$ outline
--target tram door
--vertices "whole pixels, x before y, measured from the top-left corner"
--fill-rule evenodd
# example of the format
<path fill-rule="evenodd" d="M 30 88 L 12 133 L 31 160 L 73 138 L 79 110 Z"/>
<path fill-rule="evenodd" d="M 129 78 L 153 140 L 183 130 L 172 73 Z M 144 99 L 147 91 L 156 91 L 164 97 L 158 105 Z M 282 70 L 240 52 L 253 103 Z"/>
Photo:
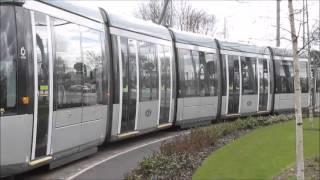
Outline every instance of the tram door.
<path fill-rule="evenodd" d="M 51 37 L 49 21 L 49 17 L 45 15 L 40 13 L 32 12 L 31 18 L 32 18 L 33 33 L 34 55 L 34 115 L 33 136 L 32 153 L 31 160 L 38 159 L 50 154 L 51 128 L 50 130 L 52 119 L 52 80 L 52 58 L 50 58 L 51 51 L 50 47 Z"/>
<path fill-rule="evenodd" d="M 258 111 L 267 111 L 268 101 L 268 95 L 269 85 L 268 81 L 269 77 L 268 67 L 268 63 L 267 59 L 259 59 L 258 61 L 259 81 L 259 107 Z"/>
<path fill-rule="evenodd" d="M 228 65 L 229 89 L 228 110 L 228 114 L 237 114 L 239 113 L 239 109 L 240 91 L 240 79 L 239 57 L 237 56 L 228 56 Z"/>
<path fill-rule="evenodd" d="M 121 88 L 122 96 L 121 127 L 120 134 L 136 130 L 135 129 L 136 112 L 137 98 L 138 93 L 137 90 L 137 75 L 136 52 L 136 41 L 121 37 L 120 40 L 121 56 L 121 60 L 120 64 L 122 65 L 121 71 L 122 77 L 122 83 Z"/>

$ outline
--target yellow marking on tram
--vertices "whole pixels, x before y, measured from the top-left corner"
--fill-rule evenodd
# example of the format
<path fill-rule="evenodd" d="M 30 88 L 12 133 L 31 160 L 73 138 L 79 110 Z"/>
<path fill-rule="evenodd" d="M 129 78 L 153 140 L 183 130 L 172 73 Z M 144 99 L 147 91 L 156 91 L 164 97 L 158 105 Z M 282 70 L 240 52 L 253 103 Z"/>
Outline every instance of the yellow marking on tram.
<path fill-rule="evenodd" d="M 52 160 L 52 156 L 48 156 L 46 157 L 32 161 L 29 162 L 29 165 L 32 166 L 33 166 L 44 163 L 45 162 Z"/>
<path fill-rule="evenodd" d="M 121 138 L 126 138 L 134 136 L 138 134 L 140 132 L 138 131 L 132 131 L 134 132 L 123 133 L 125 134 L 120 134 L 119 133 L 118 138 L 123 139 Z"/>
<path fill-rule="evenodd" d="M 172 123 L 165 123 L 167 124 L 162 124 L 158 125 L 159 130 L 160 129 L 165 128 L 172 126 Z"/>

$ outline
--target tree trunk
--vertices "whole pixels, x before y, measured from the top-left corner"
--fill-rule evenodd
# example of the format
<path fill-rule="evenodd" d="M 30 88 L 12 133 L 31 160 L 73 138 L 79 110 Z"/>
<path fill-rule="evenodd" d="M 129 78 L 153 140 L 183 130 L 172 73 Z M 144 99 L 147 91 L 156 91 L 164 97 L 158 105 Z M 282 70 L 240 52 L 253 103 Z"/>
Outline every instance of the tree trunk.
<path fill-rule="evenodd" d="M 316 94 L 313 94 L 312 88 L 313 86 L 311 76 L 312 70 L 311 51 L 310 38 L 309 21 L 308 1 L 309 0 L 304 0 L 305 4 L 304 6 L 305 8 L 306 17 L 307 35 L 307 52 L 308 56 L 309 70 L 308 76 L 309 76 L 308 80 L 309 94 L 309 120 L 311 123 L 313 129 L 314 124 L 313 126 L 314 109 L 313 104 L 313 99 L 315 95 Z"/>
<path fill-rule="evenodd" d="M 295 107 L 296 129 L 296 151 L 297 173 L 297 179 L 300 180 L 304 180 L 304 167 L 303 146 L 303 122 L 302 118 L 301 97 L 300 76 L 299 58 L 298 53 L 298 38 L 296 34 L 294 18 L 294 13 L 292 0 L 288 0 L 289 19 L 290 23 L 291 33 L 292 45 L 294 64 L 294 77 L 295 99 Z"/>

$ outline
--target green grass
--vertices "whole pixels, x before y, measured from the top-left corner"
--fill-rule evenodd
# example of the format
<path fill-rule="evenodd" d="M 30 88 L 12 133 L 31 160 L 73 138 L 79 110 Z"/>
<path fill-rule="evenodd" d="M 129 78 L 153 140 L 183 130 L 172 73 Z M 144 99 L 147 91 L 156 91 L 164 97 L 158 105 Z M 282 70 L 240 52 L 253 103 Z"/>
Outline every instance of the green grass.
<path fill-rule="evenodd" d="M 233 142 L 216 151 L 207 158 L 193 176 L 193 179 L 197 180 L 210 179 L 271 179 L 287 168 L 295 164 L 295 121 L 290 121 L 285 123 L 257 129 Z M 311 130 L 311 125 L 308 120 L 304 120 L 304 153 L 306 159 L 320 154 L 320 129 L 319 118 L 313 122 L 315 128 Z"/>

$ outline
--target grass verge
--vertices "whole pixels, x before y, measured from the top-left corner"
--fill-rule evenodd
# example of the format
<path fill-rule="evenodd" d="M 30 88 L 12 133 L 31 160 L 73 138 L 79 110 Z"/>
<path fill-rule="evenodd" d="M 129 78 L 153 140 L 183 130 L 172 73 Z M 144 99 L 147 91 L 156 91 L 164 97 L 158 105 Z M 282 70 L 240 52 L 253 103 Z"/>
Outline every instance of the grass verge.
<path fill-rule="evenodd" d="M 155 152 L 152 156 L 144 158 L 133 171 L 125 176 L 125 179 L 191 179 L 193 174 L 207 156 L 214 151 L 228 143 L 232 142 L 239 137 L 245 134 L 255 128 L 288 121 L 294 118 L 293 116 L 287 115 L 280 115 L 277 116 L 249 117 L 228 122 L 210 125 L 211 126 L 193 129 L 190 134 L 186 135 L 185 134 L 165 142 L 161 144 L 159 152 Z"/>
<path fill-rule="evenodd" d="M 271 179 L 275 176 L 295 163 L 295 121 L 291 121 L 285 123 L 258 129 L 242 137 L 234 142 L 223 147 L 215 152 L 207 158 L 196 172 L 192 178 L 196 180 L 211 179 Z M 311 124 L 308 120 L 304 120 L 304 152 L 305 158 L 309 158 L 313 156 L 319 156 L 320 148 L 319 141 L 320 143 L 320 135 L 319 118 L 313 122 L 315 123 L 314 128 L 311 128 Z"/>

